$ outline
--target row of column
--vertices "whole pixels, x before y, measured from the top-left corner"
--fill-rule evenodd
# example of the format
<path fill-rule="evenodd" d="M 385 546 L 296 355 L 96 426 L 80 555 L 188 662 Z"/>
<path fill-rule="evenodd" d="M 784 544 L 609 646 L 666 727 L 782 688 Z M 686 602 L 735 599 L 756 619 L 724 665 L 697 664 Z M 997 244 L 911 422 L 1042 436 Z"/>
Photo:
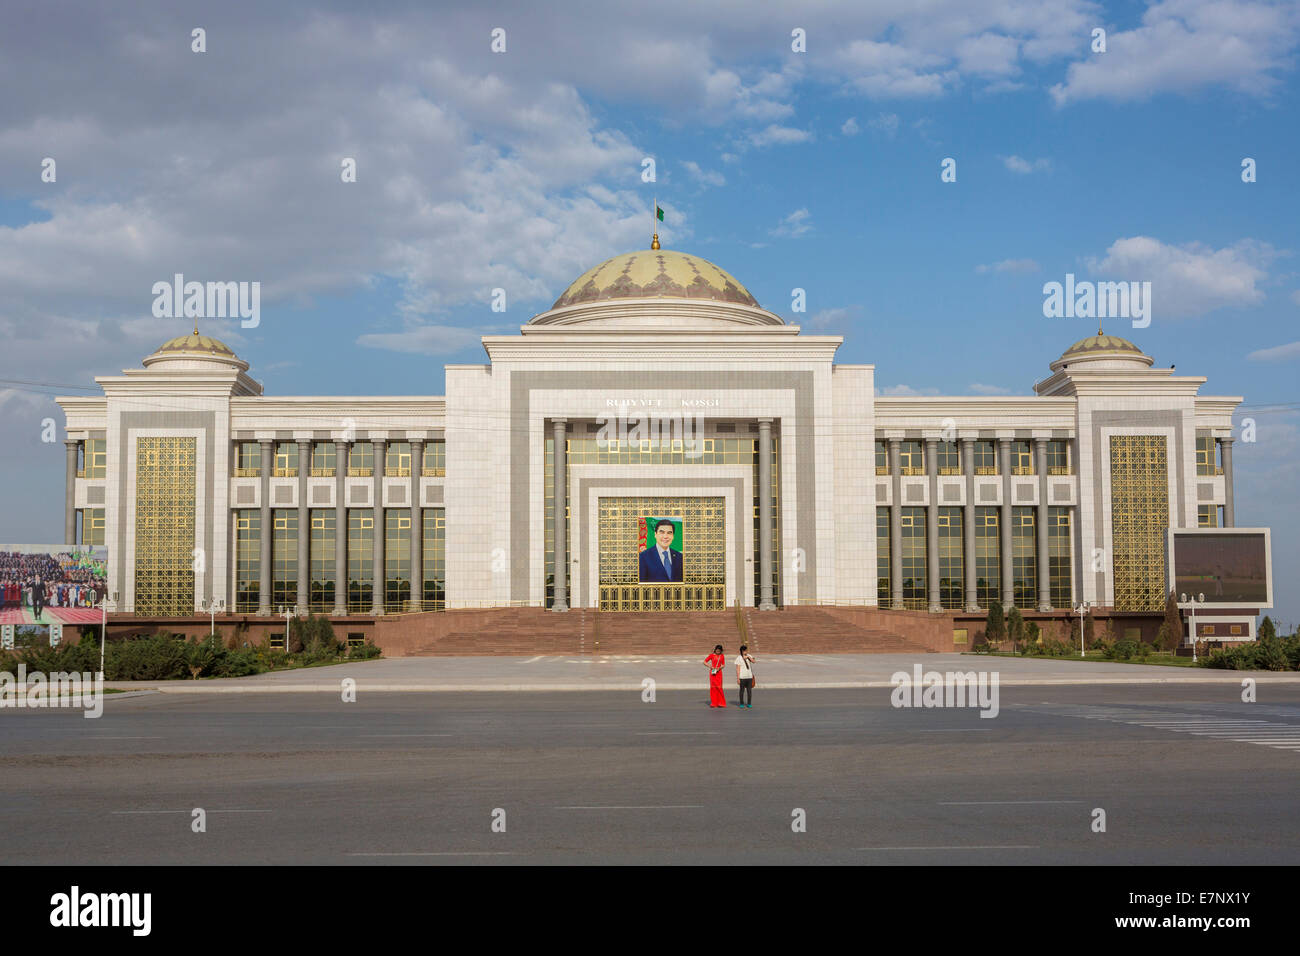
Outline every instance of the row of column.
<path fill-rule="evenodd" d="M 979 612 L 975 558 L 975 510 L 974 438 L 959 438 L 965 486 L 965 503 L 963 507 L 964 577 L 965 611 Z M 937 468 L 937 439 L 925 439 L 925 457 L 929 504 L 927 508 L 927 580 L 930 612 L 940 612 L 940 568 L 938 559 L 938 530 L 939 486 Z M 903 609 L 902 564 L 902 489 L 900 457 L 901 439 L 887 439 L 893 505 L 890 517 L 890 583 L 891 607 Z M 1002 478 L 1002 492 L 1000 509 L 1001 603 L 1005 606 L 1014 605 L 1014 582 L 1012 562 L 1012 489 L 1010 459 L 1011 439 L 998 439 L 999 472 Z M 1047 529 L 1048 511 L 1048 488 L 1045 461 L 1047 439 L 1034 439 L 1039 489 L 1037 512 L 1037 546 L 1038 610 L 1051 611 Z"/>
<path fill-rule="evenodd" d="M 384 608 L 386 523 L 383 502 L 383 485 L 387 446 L 387 440 L 377 439 L 372 442 L 374 467 L 372 471 L 372 540 L 373 578 L 370 613 L 381 614 Z M 337 440 L 335 478 L 335 598 L 334 615 L 347 615 L 348 584 L 347 571 L 348 522 L 345 492 L 351 442 Z M 270 481 L 274 460 L 273 441 L 261 439 L 261 483 L 259 587 L 259 615 L 269 615 L 278 611 L 272 604 L 272 551 L 273 535 Z M 414 610 L 422 599 L 423 515 L 420 505 L 420 482 L 425 441 L 413 438 L 411 445 L 411 465 L 409 479 L 411 605 Z M 308 608 L 310 579 L 309 550 L 311 534 L 307 479 L 310 467 L 311 441 L 298 441 L 298 522 L 297 553 L 298 575 L 296 605 L 301 610 Z"/>
<path fill-rule="evenodd" d="M 551 420 L 553 450 L 554 550 L 553 599 L 552 610 L 559 612 L 568 611 L 567 522 L 567 419 L 556 418 Z M 758 466 L 760 595 L 759 610 L 775 610 L 772 582 L 773 516 L 771 495 L 772 475 L 772 418 L 762 418 L 758 420 L 759 431 Z"/>

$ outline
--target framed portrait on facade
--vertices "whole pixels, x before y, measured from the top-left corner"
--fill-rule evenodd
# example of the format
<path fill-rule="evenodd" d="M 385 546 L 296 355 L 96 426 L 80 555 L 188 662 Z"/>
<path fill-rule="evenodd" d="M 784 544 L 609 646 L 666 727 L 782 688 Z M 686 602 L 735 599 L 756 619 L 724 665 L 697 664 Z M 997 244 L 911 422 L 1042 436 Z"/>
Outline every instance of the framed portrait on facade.
<path fill-rule="evenodd" d="M 638 519 L 639 582 L 643 584 L 654 583 L 679 583 L 683 581 L 684 557 L 682 547 L 682 518 L 643 516 Z"/>

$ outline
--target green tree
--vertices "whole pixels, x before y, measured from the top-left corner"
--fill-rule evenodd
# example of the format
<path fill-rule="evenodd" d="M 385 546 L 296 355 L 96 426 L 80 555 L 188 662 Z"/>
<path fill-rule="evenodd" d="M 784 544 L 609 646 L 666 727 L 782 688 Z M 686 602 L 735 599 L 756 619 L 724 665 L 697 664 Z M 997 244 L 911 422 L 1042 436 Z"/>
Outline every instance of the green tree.
<path fill-rule="evenodd" d="M 1171 590 L 1167 597 L 1163 627 L 1164 636 L 1160 643 L 1162 650 L 1173 651 L 1180 645 L 1184 632 L 1184 628 L 1175 592 Z"/>
<path fill-rule="evenodd" d="M 1276 637 L 1276 629 L 1274 624 L 1269 616 L 1265 615 L 1260 624 L 1257 633 L 1258 640 L 1264 640 L 1271 639 Z"/>
<path fill-rule="evenodd" d="M 990 600 L 985 630 L 986 640 L 991 644 L 1002 641 L 1006 635 L 1006 626 L 1003 611 L 1000 603 L 996 600 Z"/>
<path fill-rule="evenodd" d="M 1019 607 L 1011 606 L 1006 618 L 1006 630 L 1008 639 L 1012 642 L 1013 653 L 1015 653 L 1019 644 L 1023 640 L 1025 629 L 1025 623 Z"/>

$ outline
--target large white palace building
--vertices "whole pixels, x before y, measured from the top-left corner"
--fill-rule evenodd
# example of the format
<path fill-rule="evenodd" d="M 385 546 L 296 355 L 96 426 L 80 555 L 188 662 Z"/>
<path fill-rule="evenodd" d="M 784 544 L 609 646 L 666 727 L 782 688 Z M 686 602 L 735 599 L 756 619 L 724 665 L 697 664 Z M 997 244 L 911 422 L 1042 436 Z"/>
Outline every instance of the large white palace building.
<path fill-rule="evenodd" d="M 839 604 L 971 613 L 994 600 L 1036 611 L 1071 608 L 1081 600 L 1118 611 L 1160 611 L 1167 591 L 1163 548 L 1168 527 L 1233 526 L 1232 415 L 1241 398 L 1199 395 L 1204 379 L 1160 368 L 1132 342 L 1099 332 L 1068 347 L 1026 397 L 883 397 L 875 394 L 874 366 L 835 364 L 842 337 L 808 334 L 762 308 L 735 278 L 699 256 L 654 248 L 613 257 L 580 276 L 551 307 L 513 334 L 483 337 L 488 363 L 446 366 L 446 396 L 269 397 L 230 348 L 197 332 L 165 342 L 136 369 L 96 379 L 103 396 L 60 398 L 67 429 L 66 542 L 106 545 L 115 608 L 139 617 L 186 615 L 220 602 L 230 611 L 266 616 L 293 607 L 334 614 L 516 605 L 628 610 Z M 636 560 L 647 515 L 680 518 L 685 570 L 681 583 L 641 583 Z"/>

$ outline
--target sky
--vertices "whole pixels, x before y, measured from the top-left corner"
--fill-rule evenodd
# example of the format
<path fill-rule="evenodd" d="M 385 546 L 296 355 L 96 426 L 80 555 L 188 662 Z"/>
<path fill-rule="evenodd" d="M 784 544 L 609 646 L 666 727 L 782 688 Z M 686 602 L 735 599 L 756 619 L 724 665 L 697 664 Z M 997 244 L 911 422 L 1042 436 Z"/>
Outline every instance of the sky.
<path fill-rule="evenodd" d="M 205 318 L 201 330 L 230 344 L 272 395 L 443 394 L 443 364 L 487 361 L 479 336 L 511 332 L 553 302 L 573 279 L 606 257 L 648 245 L 653 200 L 665 209 L 662 246 L 700 254 L 739 278 L 763 306 L 815 333 L 844 335 L 837 362 L 874 364 L 881 395 L 1028 395 L 1065 347 L 1096 331 L 1096 319 L 1044 317 L 1044 283 L 1077 279 L 1151 281 L 1151 324 L 1104 323 L 1180 374 L 1206 377 L 1200 395 L 1240 396 L 1255 439 L 1234 444 L 1237 525 L 1272 527 L 1277 619 L 1300 623 L 1300 510 L 1294 497 L 1300 466 L 1300 238 L 1299 3 L 1258 0 L 1171 0 L 1101 3 L 1084 0 L 826 0 L 803 4 L 686 0 L 525 3 L 7 2 L 0 12 L 0 463 L 0 540 L 42 542 L 62 537 L 64 450 L 56 395 L 95 394 L 93 376 L 118 373 L 191 325 L 152 314 L 155 281 L 260 281 L 260 325 Z M 506 311 L 492 311 L 493 289 L 505 290 Z M 804 289 L 807 311 L 795 313 L 793 289 Z M 355 160 L 356 182 L 342 181 L 346 159 Z"/>

